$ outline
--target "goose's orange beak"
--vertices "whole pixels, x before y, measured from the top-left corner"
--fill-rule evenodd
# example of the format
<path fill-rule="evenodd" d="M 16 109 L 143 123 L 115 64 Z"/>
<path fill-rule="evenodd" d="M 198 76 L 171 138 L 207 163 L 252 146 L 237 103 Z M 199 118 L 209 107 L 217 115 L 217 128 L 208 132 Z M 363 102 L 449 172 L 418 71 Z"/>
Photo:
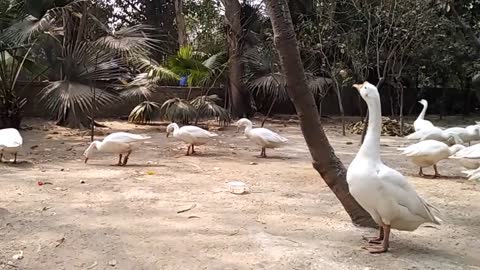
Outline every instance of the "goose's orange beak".
<path fill-rule="evenodd" d="M 88 158 L 85 158 L 85 159 L 84 163 L 87 164 Z"/>
<path fill-rule="evenodd" d="M 167 132 L 166 135 L 167 139 L 169 137 L 170 133 L 171 132 Z"/>
<path fill-rule="evenodd" d="M 360 90 L 363 86 L 363 84 L 354 84 L 353 87 L 359 91 L 360 91 Z"/>

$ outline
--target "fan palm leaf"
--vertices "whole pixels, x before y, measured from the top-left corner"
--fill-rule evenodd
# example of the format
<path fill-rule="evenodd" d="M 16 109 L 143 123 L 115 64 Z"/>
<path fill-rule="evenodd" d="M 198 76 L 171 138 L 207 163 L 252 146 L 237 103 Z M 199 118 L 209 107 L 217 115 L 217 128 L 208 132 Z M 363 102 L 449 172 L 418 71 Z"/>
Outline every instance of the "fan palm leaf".
<path fill-rule="evenodd" d="M 40 101 L 44 103 L 47 110 L 55 113 L 55 120 L 59 122 L 63 122 L 72 127 L 84 127 L 89 125 L 88 117 L 85 117 L 88 111 L 89 113 L 94 106 L 94 101 L 97 108 L 102 107 L 119 100 L 117 96 L 101 88 L 91 88 L 91 86 L 70 81 L 56 81 L 51 83 L 41 91 Z"/>
<path fill-rule="evenodd" d="M 196 117 L 196 110 L 188 101 L 178 98 L 173 98 L 164 102 L 161 107 L 161 117 L 166 120 L 173 122 L 177 122 L 186 124 Z"/>
<path fill-rule="evenodd" d="M 197 97 L 191 101 L 192 106 L 196 109 L 197 113 L 197 120 L 201 119 L 212 118 L 216 118 L 220 121 L 228 124 L 231 120 L 231 116 L 228 110 L 225 109 L 221 106 L 217 104 L 222 101 L 217 95 L 210 95 L 208 96 L 201 96 Z"/>
<path fill-rule="evenodd" d="M 160 109 L 160 104 L 155 102 L 148 101 L 144 101 L 135 107 L 131 112 L 128 119 L 129 122 L 139 124 L 147 124 L 152 122 L 155 116 L 159 113 Z"/>

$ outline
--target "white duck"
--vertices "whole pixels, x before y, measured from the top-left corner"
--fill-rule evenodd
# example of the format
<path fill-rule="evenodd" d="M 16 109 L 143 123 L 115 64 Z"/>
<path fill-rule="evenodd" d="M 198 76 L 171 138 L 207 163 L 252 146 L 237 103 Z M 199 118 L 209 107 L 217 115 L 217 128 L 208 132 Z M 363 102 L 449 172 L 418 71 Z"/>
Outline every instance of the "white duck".
<path fill-rule="evenodd" d="M 22 147 L 23 141 L 22 137 L 16 128 L 7 128 L 5 129 L 1 129 L 0 132 L 0 162 L 2 162 L 3 156 L 5 153 L 12 154 L 14 155 L 14 159 L 13 163 L 17 163 L 17 154 L 21 147 Z"/>
<path fill-rule="evenodd" d="M 453 134 L 457 135 L 461 138 L 464 143 L 469 143 L 469 146 L 470 145 L 472 141 L 479 140 L 480 138 L 480 126 L 478 125 L 471 125 L 464 128 L 462 127 L 454 127 L 444 130 L 445 133 L 449 134 Z"/>
<path fill-rule="evenodd" d="M 170 134 L 173 134 L 173 137 L 177 138 L 183 141 L 188 144 L 189 144 L 186 155 L 190 155 L 190 148 L 193 155 L 195 153 L 194 146 L 197 145 L 202 145 L 208 142 L 212 137 L 216 137 L 218 135 L 203 129 L 196 126 L 183 126 L 180 128 L 176 123 L 172 123 L 167 126 L 166 131 L 166 135 L 168 138 Z"/>
<path fill-rule="evenodd" d="M 433 178 L 440 176 L 438 172 L 436 164 L 440 161 L 444 159 L 448 159 L 452 155 L 465 148 L 465 146 L 458 144 L 454 145 L 450 147 L 445 143 L 434 140 L 426 140 L 409 146 L 404 148 L 398 148 L 398 150 L 403 150 L 402 155 L 406 156 L 416 165 L 420 167 L 419 172 L 419 176 L 424 176 L 422 169 L 425 167 L 433 166 L 435 173 Z"/>
<path fill-rule="evenodd" d="M 417 101 L 424 106 L 421 112 L 417 118 L 414 122 L 414 127 L 415 131 L 420 131 L 418 130 L 426 129 L 434 127 L 434 125 L 429 121 L 424 119 L 428 105 L 428 102 L 424 99 Z"/>
<path fill-rule="evenodd" d="M 405 137 L 409 140 L 418 140 L 422 141 L 427 140 L 435 140 L 439 141 L 444 142 L 450 145 L 458 144 L 462 144 L 463 140 L 456 134 L 452 132 L 446 132 L 440 128 L 438 127 L 430 127 L 432 128 L 428 128 L 422 129 L 411 134 Z"/>
<path fill-rule="evenodd" d="M 289 140 L 272 131 L 268 129 L 264 128 L 252 128 L 252 122 L 245 118 L 241 118 L 243 119 L 238 120 L 236 124 L 238 128 L 245 127 L 244 133 L 246 137 L 257 144 L 262 147 L 260 157 L 266 157 L 266 148 L 275 148 L 279 147 L 284 144 Z"/>
<path fill-rule="evenodd" d="M 369 242 L 382 245 L 377 247 L 371 246 L 365 248 L 372 253 L 379 253 L 386 252 L 389 247 L 390 228 L 401 230 L 410 231 L 416 230 L 421 224 L 428 222 L 439 224 L 440 220 L 431 212 L 435 209 L 418 195 L 413 187 L 401 173 L 383 164 L 380 157 L 381 113 L 380 97 L 377 88 L 368 82 L 362 84 L 354 85 L 367 104 L 369 113 L 368 129 L 363 143 L 358 153 L 350 165 L 347 172 L 347 180 L 350 192 L 357 202 L 371 215 L 373 219 L 380 227 L 380 235 L 377 239 L 373 239 Z"/>
<path fill-rule="evenodd" d="M 117 165 L 122 166 L 126 165 L 128 161 L 129 156 L 133 150 L 137 148 L 141 144 L 145 141 L 151 138 L 146 136 L 124 132 L 117 132 L 109 135 L 104 138 L 103 141 L 96 141 L 92 142 L 88 148 L 84 151 L 85 164 L 95 151 L 110 153 L 114 153 L 119 155 L 119 161 Z M 122 162 L 122 155 L 126 155 L 125 156 Z"/>
<path fill-rule="evenodd" d="M 460 164 L 464 167 L 468 169 L 476 169 L 480 167 L 480 144 L 477 144 L 463 149 L 450 156 L 451 159 L 455 159 L 459 160 Z"/>

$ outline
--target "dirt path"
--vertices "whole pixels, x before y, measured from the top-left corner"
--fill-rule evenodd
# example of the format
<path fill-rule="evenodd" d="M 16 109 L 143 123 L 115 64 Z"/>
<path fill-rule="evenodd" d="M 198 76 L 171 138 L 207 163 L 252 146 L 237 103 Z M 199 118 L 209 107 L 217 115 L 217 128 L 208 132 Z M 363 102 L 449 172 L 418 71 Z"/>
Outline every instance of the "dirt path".
<path fill-rule="evenodd" d="M 267 152 L 272 158 L 262 160 L 256 157 L 260 151 L 233 128 L 217 132 L 221 135 L 209 145 L 197 148 L 200 155 L 185 157 L 186 148 L 180 141 L 165 138 L 164 127 L 137 127 L 121 122 L 106 122 L 109 131 L 125 130 L 148 134 L 153 137 L 141 150 L 133 153 L 128 167 L 114 167 L 116 156 L 98 154 L 85 165 L 81 156 L 90 139 L 81 132 L 59 128 L 45 122 L 30 119 L 31 130 L 21 131 L 26 145 L 18 158 L 24 162 L 18 165 L 0 164 L 0 269 L 240 269 L 480 269 L 480 188 L 461 178 L 460 168 L 452 161 L 443 161 L 438 170 L 448 178 L 431 180 L 413 177 L 417 168 L 400 158 L 396 147 L 404 143 L 403 139 L 383 137 L 382 148 L 384 161 L 408 176 L 419 192 L 444 212 L 445 224 L 440 227 L 423 227 L 412 233 L 394 232 L 390 254 L 371 255 L 359 248 L 362 244 L 361 236 L 374 231 L 355 228 L 335 198 L 311 166 L 308 151 L 296 124 L 268 126 L 289 138 L 289 144 L 284 148 Z M 358 136 L 340 137 L 340 128 L 328 124 L 327 131 L 337 153 L 347 166 L 358 150 Z M 247 182 L 253 192 L 246 195 L 235 195 L 228 192 L 226 183 L 233 180 Z M 21 250 L 24 257 L 21 261 L 11 258 Z M 193 206 L 192 210 L 177 214 L 179 210 Z M 53 183 L 39 187 L 38 181 Z"/>

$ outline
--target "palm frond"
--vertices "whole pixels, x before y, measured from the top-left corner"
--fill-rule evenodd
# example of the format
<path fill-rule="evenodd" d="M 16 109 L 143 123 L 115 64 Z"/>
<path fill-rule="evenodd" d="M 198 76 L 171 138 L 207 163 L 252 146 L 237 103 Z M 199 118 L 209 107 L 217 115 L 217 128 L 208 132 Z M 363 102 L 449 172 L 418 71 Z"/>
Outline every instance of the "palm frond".
<path fill-rule="evenodd" d="M 148 101 L 144 101 L 135 107 L 131 112 L 128 119 L 129 122 L 139 124 L 147 124 L 152 122 L 155 117 L 159 114 L 160 110 L 160 104 L 155 102 Z"/>
<path fill-rule="evenodd" d="M 161 39 L 154 35 L 156 28 L 148 25 L 133 25 L 135 26 L 126 27 L 114 32 L 110 32 L 105 36 L 100 38 L 96 41 L 100 46 L 105 46 L 122 54 L 131 57 L 147 56 L 150 51 L 160 50 Z"/>
<path fill-rule="evenodd" d="M 59 122 L 71 127 L 84 127 L 89 125 L 87 114 L 94 106 L 94 101 L 97 108 L 119 101 L 118 97 L 110 92 L 100 88 L 92 88 L 88 85 L 70 81 L 55 81 L 50 83 L 39 93 L 40 97 L 39 101 L 44 104 L 47 111 L 54 112 L 54 119 Z M 93 95 L 95 91 L 95 96 Z"/>
<path fill-rule="evenodd" d="M 173 98 L 164 102 L 161 107 L 161 115 L 162 119 L 167 120 L 173 122 L 177 122 L 186 124 L 190 122 L 191 120 L 195 118 L 196 114 L 196 110 L 188 101 L 178 98 Z"/>
<path fill-rule="evenodd" d="M 308 87 L 312 92 L 315 96 L 319 96 L 321 98 L 325 97 L 332 88 L 333 80 L 329 78 L 320 77 L 316 77 L 312 75 L 308 76 L 307 77 L 307 83 Z"/>
<path fill-rule="evenodd" d="M 202 119 L 215 118 L 222 122 L 227 123 L 231 122 L 231 116 L 228 110 L 225 109 L 217 103 L 223 101 L 216 95 L 210 95 L 208 96 L 201 96 L 197 97 L 191 101 L 192 106 L 197 110 L 197 118 Z"/>

